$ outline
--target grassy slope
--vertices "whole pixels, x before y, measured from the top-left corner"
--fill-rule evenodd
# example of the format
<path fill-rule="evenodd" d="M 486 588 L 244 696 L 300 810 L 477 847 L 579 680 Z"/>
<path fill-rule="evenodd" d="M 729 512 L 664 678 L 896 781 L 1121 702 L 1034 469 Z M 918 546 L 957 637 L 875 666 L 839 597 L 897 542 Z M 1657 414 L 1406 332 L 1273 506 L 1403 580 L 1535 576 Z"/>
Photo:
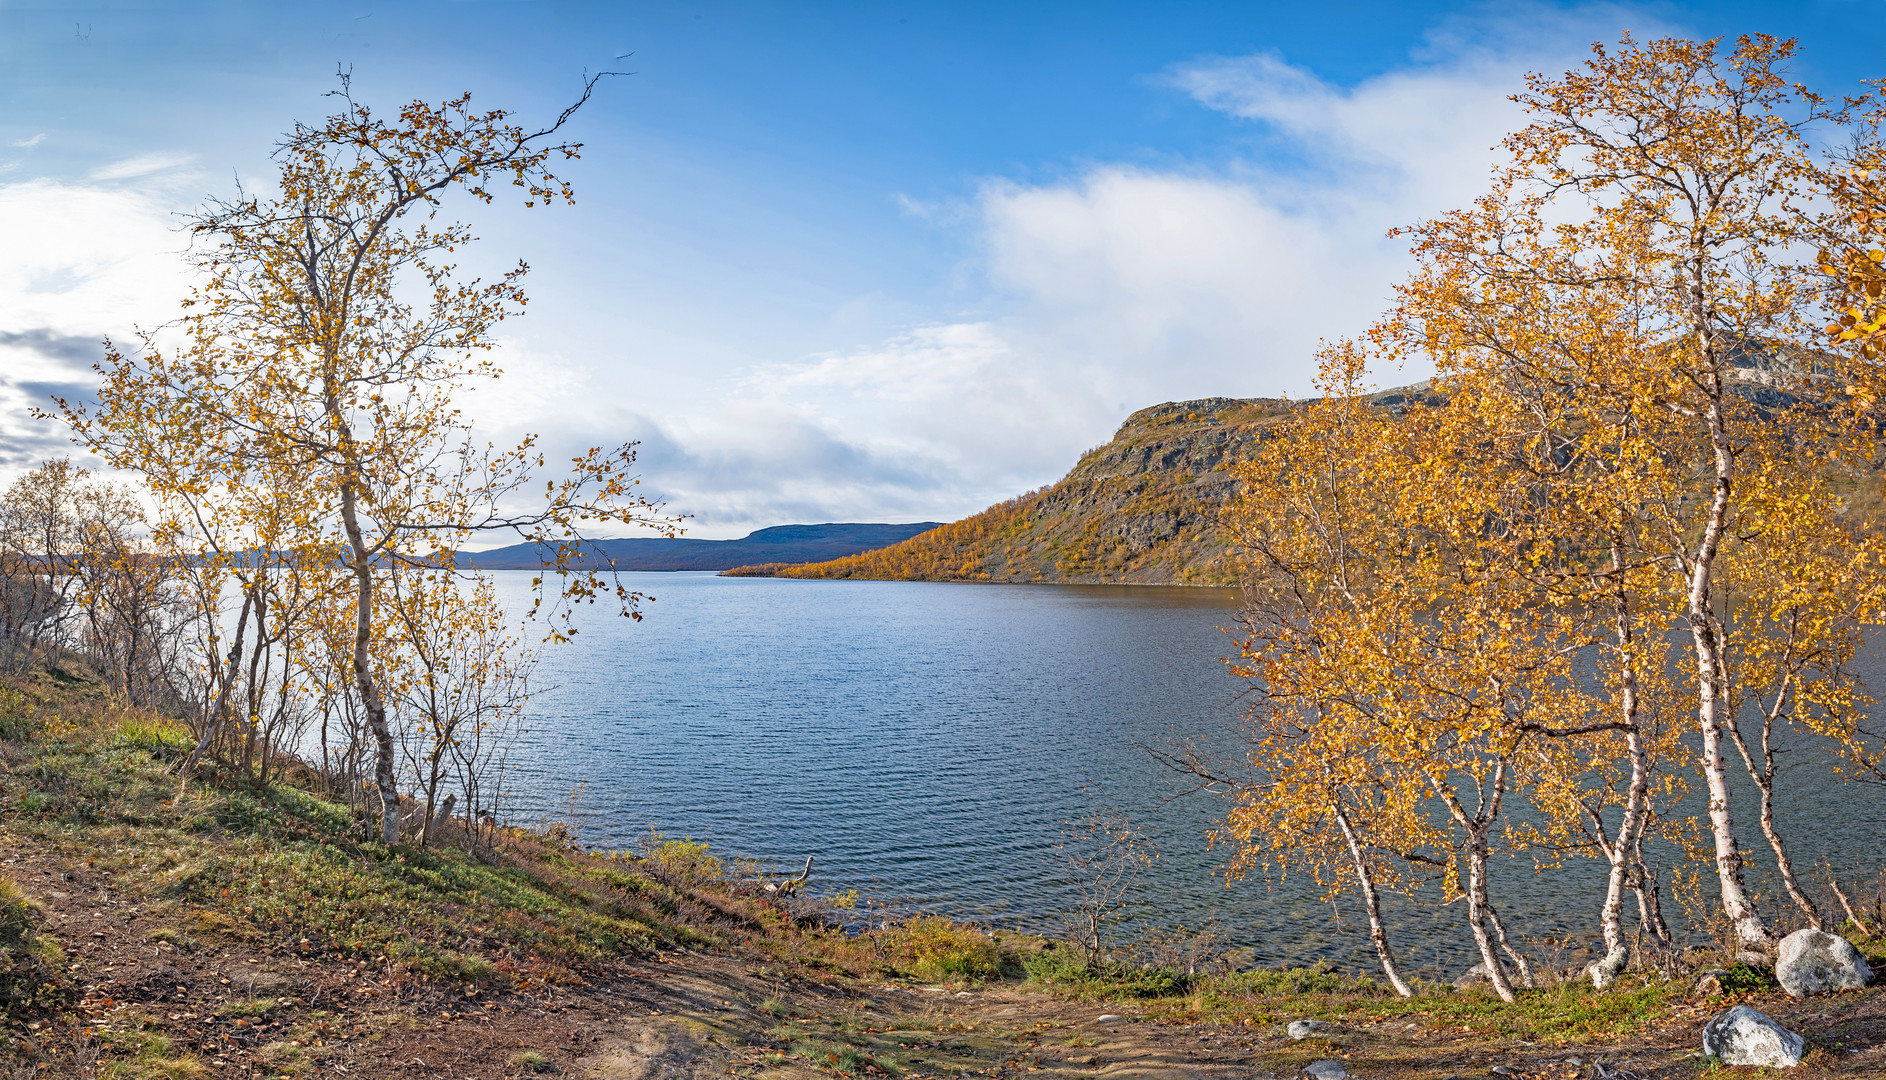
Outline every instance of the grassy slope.
<path fill-rule="evenodd" d="M 1371 981 L 1319 971 L 1229 973 L 1191 979 L 1163 969 L 1087 971 L 1038 939 L 987 936 L 934 918 L 853 936 L 828 928 L 815 901 L 773 902 L 699 845 L 668 843 L 634 855 L 579 851 L 557 832 L 511 832 L 499 858 L 483 863 L 454 848 L 387 847 L 365 840 L 347 809 L 293 784 L 256 789 L 232 777 L 209 777 L 181 795 L 167 770 L 185 744 L 174 723 L 114 708 L 84 677 L 45 676 L 0 686 L 0 995 L 5 997 L 0 1075 L 73 1077 L 352 1076 L 513 1076 L 551 1069 L 605 1075 L 932 1076 L 1051 1074 L 1073 1080 L 1101 1071 L 1246 1080 L 1254 1067 L 1286 1075 L 1315 1057 L 1344 1056 L 1356 1076 L 1482 1075 L 1494 1064 L 1529 1066 L 1596 1054 L 1648 1076 L 1688 1075 L 1702 1064 L 1684 1058 L 1700 1025 L 1726 1001 L 1687 1002 L 1687 982 L 1644 976 L 1601 996 L 1576 983 L 1528 994 L 1515 1006 L 1437 986 L 1406 1002 Z M 1734 995 L 1788 1020 L 1817 1043 L 1810 1075 L 1861 1075 L 1886 1066 L 1886 1004 L 1876 990 L 1794 1005 L 1754 985 Z M 1277 1027 L 1301 1016 L 1338 1022 L 1330 1037 L 1293 1043 Z"/>

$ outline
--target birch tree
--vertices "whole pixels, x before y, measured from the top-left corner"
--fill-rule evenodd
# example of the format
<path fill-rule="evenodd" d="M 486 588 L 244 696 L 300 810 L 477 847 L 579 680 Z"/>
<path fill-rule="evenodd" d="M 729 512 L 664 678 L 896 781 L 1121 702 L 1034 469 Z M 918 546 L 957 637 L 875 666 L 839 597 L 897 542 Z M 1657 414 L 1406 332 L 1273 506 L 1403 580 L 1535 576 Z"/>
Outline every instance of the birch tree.
<path fill-rule="evenodd" d="M 447 199 L 485 204 L 512 193 L 527 207 L 573 202 L 573 190 L 550 167 L 577 158 L 580 144 L 555 139 L 597 84 L 589 79 L 576 103 L 543 128 L 520 127 L 502 110 L 476 111 L 468 93 L 436 105 L 416 100 L 385 120 L 355 98 L 343 77 L 338 112 L 315 124 L 296 124 L 276 150 L 279 179 L 267 196 L 245 192 L 208 204 L 192 223 L 200 279 L 177 322 L 143 336 L 138 350 L 108 350 L 97 407 L 60 405 L 82 442 L 119 468 L 144 474 L 154 492 L 194 525 L 218 513 L 236 526 L 255 526 L 259 515 L 281 515 L 287 526 L 269 548 L 304 569 L 339 565 L 349 579 L 353 610 L 352 681 L 375 748 L 383 841 L 399 837 L 398 753 L 373 655 L 384 628 L 375 591 L 391 565 L 441 566 L 475 533 L 506 529 L 554 554 L 558 569 L 537 597 L 557 607 L 610 595 L 624 614 L 637 617 L 638 594 L 596 572 L 565 572 L 591 528 L 644 525 L 673 534 L 672 522 L 635 489 L 632 446 L 595 447 L 553 466 L 532 436 L 509 448 L 483 441 L 454 402 L 461 390 L 502 374 L 491 355 L 500 323 L 524 310 L 524 262 L 492 281 L 463 278 L 452 260 L 474 237 L 467 226 L 442 216 Z M 567 622 L 552 622 L 553 638 L 576 632 Z"/>

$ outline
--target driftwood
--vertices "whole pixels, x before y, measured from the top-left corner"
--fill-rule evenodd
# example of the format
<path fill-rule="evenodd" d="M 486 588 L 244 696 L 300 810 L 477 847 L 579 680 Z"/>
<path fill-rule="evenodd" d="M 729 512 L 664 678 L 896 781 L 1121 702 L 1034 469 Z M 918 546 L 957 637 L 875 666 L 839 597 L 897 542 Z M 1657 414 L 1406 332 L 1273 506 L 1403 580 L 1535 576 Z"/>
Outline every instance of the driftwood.
<path fill-rule="evenodd" d="M 808 855 L 803 872 L 796 878 L 785 878 L 778 881 L 765 883 L 762 887 L 762 891 L 776 897 L 784 897 L 796 894 L 800 888 L 809 878 L 813 863 L 813 856 Z"/>

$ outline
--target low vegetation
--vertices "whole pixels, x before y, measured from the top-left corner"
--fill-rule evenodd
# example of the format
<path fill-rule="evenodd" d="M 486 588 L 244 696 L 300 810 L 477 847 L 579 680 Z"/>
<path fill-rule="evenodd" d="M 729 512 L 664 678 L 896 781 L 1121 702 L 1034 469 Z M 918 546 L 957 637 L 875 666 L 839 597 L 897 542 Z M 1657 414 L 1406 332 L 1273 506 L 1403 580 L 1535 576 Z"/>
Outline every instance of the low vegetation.
<path fill-rule="evenodd" d="M 1173 946 L 1120 933 L 1092 960 L 1082 942 L 989 931 L 930 914 L 855 926 L 856 896 L 774 898 L 752 865 L 691 840 L 652 833 L 632 851 L 585 851 L 567 827 L 503 828 L 493 845 L 473 847 L 448 834 L 429 846 L 380 844 L 375 813 L 324 797 L 313 771 L 297 766 L 267 785 L 214 766 L 180 789 L 174 769 L 192 744 L 180 723 L 114 702 L 75 657 L 64 667 L 5 683 L 0 788 L 0 922 L 8 1054 L 74 1077 L 208 1077 L 264 1066 L 265 1075 L 295 1075 L 330 1065 L 382 1067 L 377 1076 L 427 1075 L 388 1060 L 474 1013 L 486 1035 L 463 1051 L 522 1074 L 566 1071 L 578 1060 L 566 1044 L 537 1041 L 545 1010 L 574 1009 L 572 1033 L 623 1020 L 578 1007 L 720 970 L 733 1015 L 686 992 L 657 1011 L 737 1066 L 841 1077 L 982 1071 L 1023 1058 L 1078 1073 L 1094 1055 L 1169 1061 L 1172 1032 L 1218 1032 L 1225 1054 L 1367 1053 L 1408 1064 L 1439 1056 L 1508 1054 L 1511 1047 L 1611 1047 L 1661 1039 L 1730 1002 L 1778 999 L 1765 971 L 1732 968 L 1715 997 L 1695 1000 L 1689 978 L 1646 970 L 1603 993 L 1564 977 L 1509 1004 L 1484 991 L 1423 983 L 1406 999 L 1377 978 L 1327 968 L 1234 970 L 1208 945 L 1177 968 L 1146 951 Z M 1856 1042 L 1886 1018 L 1873 1016 L 1871 991 L 1835 1005 Z M 1307 1017 L 1341 1025 L 1341 1032 L 1312 1046 L 1278 1038 L 1278 1025 Z M 1120 1013 L 1136 1034 L 1093 1030 L 1100 1013 Z M 1860 938 L 1883 965 L 1886 949 Z"/>

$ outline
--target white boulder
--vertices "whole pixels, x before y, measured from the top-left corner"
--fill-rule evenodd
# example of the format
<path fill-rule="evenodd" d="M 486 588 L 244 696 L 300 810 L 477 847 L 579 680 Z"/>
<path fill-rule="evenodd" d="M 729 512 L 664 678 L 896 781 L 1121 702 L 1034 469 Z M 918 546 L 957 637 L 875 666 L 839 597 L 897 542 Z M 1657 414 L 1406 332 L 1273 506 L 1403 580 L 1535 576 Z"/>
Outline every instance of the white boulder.
<path fill-rule="evenodd" d="M 1764 1014 L 1748 1006 L 1738 1005 L 1719 1014 L 1704 1027 L 1703 1048 L 1705 1054 L 1731 1066 L 1748 1065 L 1752 1066 L 1791 1067 L 1799 1064 L 1805 1049 L 1804 1039 Z"/>
<path fill-rule="evenodd" d="M 1777 981 L 1790 996 L 1797 997 L 1865 987 L 1872 977 L 1872 971 L 1866 960 L 1848 940 L 1836 934 L 1810 929 L 1802 929 L 1788 935 L 1780 942 L 1775 967 Z"/>

